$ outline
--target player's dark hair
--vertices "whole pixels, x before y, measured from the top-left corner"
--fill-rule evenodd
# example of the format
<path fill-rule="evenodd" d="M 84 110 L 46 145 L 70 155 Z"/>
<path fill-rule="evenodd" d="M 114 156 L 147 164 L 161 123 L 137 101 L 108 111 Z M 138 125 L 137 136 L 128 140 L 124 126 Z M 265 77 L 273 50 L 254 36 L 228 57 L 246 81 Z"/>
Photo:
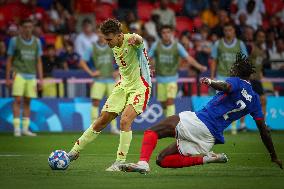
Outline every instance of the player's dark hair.
<path fill-rule="evenodd" d="M 84 18 L 82 22 L 82 25 L 83 27 L 87 25 L 91 25 L 92 24 L 92 20 L 91 22 L 90 18 Z"/>
<path fill-rule="evenodd" d="M 114 34 L 118 34 L 122 33 L 121 27 L 121 23 L 118 20 L 114 19 L 108 19 L 106 20 L 102 23 L 100 28 L 101 32 L 105 35 L 107 35 L 111 33 Z"/>
<path fill-rule="evenodd" d="M 240 77 L 242 79 L 248 80 L 251 74 L 255 73 L 255 67 L 251 62 L 248 57 L 241 52 L 238 52 L 236 56 L 236 60 L 234 64 L 232 66 L 230 70 L 230 75 L 234 77 Z"/>
<path fill-rule="evenodd" d="M 160 27 L 160 31 L 165 30 L 163 29 L 168 29 L 173 30 L 173 26 L 171 25 L 163 25 Z"/>
<path fill-rule="evenodd" d="M 20 21 L 20 25 L 22 26 L 27 23 L 33 23 L 31 19 L 27 18 L 25 19 L 24 19 Z"/>

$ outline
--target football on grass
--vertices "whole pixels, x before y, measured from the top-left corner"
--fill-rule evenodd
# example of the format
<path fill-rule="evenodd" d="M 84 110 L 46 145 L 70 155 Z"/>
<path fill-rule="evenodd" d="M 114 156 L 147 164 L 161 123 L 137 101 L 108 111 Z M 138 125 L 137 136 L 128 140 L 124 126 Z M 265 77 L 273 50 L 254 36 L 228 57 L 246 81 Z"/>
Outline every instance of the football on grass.
<path fill-rule="evenodd" d="M 56 150 L 52 152 L 48 158 L 48 163 L 51 168 L 51 169 L 56 170 L 66 170 L 68 167 L 70 163 L 70 161 L 68 155 L 65 151 L 61 150 Z"/>

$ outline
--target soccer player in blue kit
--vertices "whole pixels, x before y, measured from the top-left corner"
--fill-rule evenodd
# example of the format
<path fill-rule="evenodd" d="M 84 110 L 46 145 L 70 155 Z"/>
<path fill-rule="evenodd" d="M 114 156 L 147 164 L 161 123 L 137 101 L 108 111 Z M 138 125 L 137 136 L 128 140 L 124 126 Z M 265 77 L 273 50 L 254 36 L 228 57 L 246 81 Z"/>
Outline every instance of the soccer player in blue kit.
<path fill-rule="evenodd" d="M 247 57 L 241 53 L 236 54 L 236 61 L 232 66 L 230 72 L 230 77 L 225 81 L 217 81 L 206 78 L 201 78 L 200 82 L 213 88 L 219 91 L 207 105 L 202 109 L 196 112 L 187 111 L 182 112 L 178 115 L 170 116 L 156 125 L 145 131 L 138 163 L 130 163 L 119 166 L 121 170 L 127 172 L 137 172 L 145 174 L 149 172 L 150 168 L 148 163 L 157 143 L 157 140 L 168 137 L 175 137 L 176 141 L 160 152 L 156 160 L 157 165 L 163 168 L 179 168 L 210 163 L 226 163 L 228 159 L 225 153 L 216 154 L 210 151 L 214 144 L 224 144 L 223 131 L 234 121 L 248 114 L 252 116 L 259 130 L 261 138 L 271 157 L 271 161 L 277 164 L 283 170 L 282 163 L 277 157 L 269 131 L 265 123 L 260 102 L 259 97 L 253 90 L 248 80 L 251 74 L 255 72 L 255 68 L 249 61 Z"/>

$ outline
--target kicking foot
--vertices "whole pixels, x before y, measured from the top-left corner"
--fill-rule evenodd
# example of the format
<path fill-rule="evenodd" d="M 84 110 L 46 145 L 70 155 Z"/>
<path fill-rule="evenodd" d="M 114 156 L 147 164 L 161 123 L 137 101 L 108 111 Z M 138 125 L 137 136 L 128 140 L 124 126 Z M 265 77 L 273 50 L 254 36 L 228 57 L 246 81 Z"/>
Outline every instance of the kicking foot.
<path fill-rule="evenodd" d="M 140 162 L 136 163 L 132 163 L 124 164 L 120 166 L 120 170 L 126 172 L 139 172 L 141 174 L 146 174 L 150 172 L 149 164 L 146 162 Z"/>
<path fill-rule="evenodd" d="M 68 155 L 70 162 L 75 160 L 78 159 L 79 155 L 79 152 L 74 152 L 70 151 L 68 154 Z"/>
<path fill-rule="evenodd" d="M 120 131 L 115 127 L 116 128 L 111 128 L 110 131 L 111 134 L 118 135 L 120 134 Z"/>
<path fill-rule="evenodd" d="M 212 153 L 214 152 L 210 152 L 208 153 L 204 156 L 203 161 L 206 163 L 224 163 L 228 162 L 228 158 L 226 154 L 224 153 L 218 154 Z"/>
<path fill-rule="evenodd" d="M 119 161 L 115 161 L 112 165 L 105 170 L 106 171 L 113 172 L 120 171 L 120 167 L 125 164 L 125 162 Z"/>
<path fill-rule="evenodd" d="M 37 136 L 37 134 L 32 132 L 28 130 L 23 130 L 22 134 L 26 136 L 30 136 L 33 137 Z"/>
<path fill-rule="evenodd" d="M 16 137 L 20 137 L 21 135 L 21 131 L 19 127 L 18 129 L 14 129 L 14 136 Z"/>

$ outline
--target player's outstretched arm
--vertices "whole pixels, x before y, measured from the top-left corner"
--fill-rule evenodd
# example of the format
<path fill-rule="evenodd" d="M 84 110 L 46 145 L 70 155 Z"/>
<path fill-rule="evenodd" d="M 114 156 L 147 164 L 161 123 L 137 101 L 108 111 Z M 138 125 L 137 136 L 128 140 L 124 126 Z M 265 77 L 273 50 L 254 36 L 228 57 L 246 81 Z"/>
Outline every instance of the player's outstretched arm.
<path fill-rule="evenodd" d="M 255 120 L 257 126 L 259 130 L 262 141 L 266 147 L 270 155 L 271 159 L 271 161 L 275 163 L 283 170 L 282 161 L 277 158 L 277 155 L 274 148 L 273 142 L 271 137 L 270 132 L 264 121 L 265 120 Z"/>
<path fill-rule="evenodd" d="M 216 90 L 226 92 L 230 92 L 230 84 L 226 83 L 228 82 L 222 81 L 218 81 L 209 79 L 209 78 L 204 77 L 200 79 L 200 83 L 207 85 L 215 89 Z"/>

